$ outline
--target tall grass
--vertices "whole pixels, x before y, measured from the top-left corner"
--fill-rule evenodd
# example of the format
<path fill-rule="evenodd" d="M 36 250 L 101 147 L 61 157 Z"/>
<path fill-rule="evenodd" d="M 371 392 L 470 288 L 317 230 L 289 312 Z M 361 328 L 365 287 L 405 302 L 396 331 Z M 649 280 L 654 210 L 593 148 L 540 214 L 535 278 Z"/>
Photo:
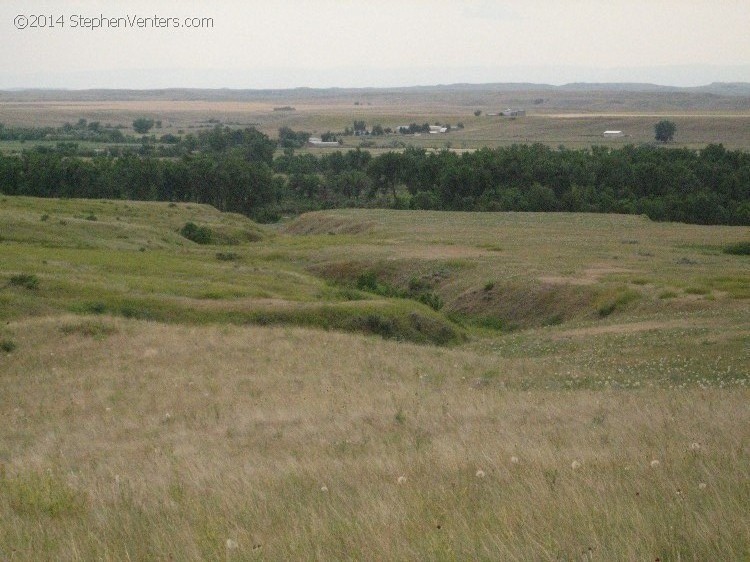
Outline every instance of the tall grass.
<path fill-rule="evenodd" d="M 111 319 L 111 329 L 93 339 L 87 329 L 69 329 L 79 321 L 66 318 L 11 325 L 24 350 L 6 357 L 1 365 L 0 410 L 7 421 L 0 430 L 3 475 L 0 481 L 0 552 L 21 560 L 156 559 L 443 559 L 744 559 L 750 546 L 745 512 L 750 496 L 750 464 L 742 444 L 749 423 L 746 387 L 692 386 L 678 392 L 662 387 L 641 390 L 520 390 L 523 378 L 544 378 L 545 358 L 507 358 L 459 349 L 437 349 L 333 333 L 284 328 L 184 327 Z M 570 357 L 559 377 L 576 361 Z M 491 373 L 478 385 L 479 373 Z"/>
<path fill-rule="evenodd" d="M 750 465 L 747 454 L 750 310 L 747 260 L 718 251 L 746 236 L 742 228 L 654 224 L 639 217 L 517 214 L 420 213 L 357 210 L 310 214 L 286 225 L 265 228 L 202 206 L 44 200 L 0 198 L 3 233 L 0 256 L 0 560 L 249 560 L 348 559 L 375 560 L 742 560 L 750 557 L 746 511 L 750 501 Z M 186 241 L 176 231 L 190 221 L 227 236 L 209 248 Z M 417 302 L 422 294 L 436 295 L 443 308 Z"/>

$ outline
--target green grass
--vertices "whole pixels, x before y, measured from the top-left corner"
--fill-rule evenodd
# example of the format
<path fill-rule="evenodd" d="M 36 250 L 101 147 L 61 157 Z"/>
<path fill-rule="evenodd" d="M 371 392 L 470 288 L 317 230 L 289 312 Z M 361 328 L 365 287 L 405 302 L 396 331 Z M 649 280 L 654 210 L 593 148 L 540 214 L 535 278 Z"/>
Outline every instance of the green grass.
<path fill-rule="evenodd" d="M 727 254 L 734 255 L 750 255 L 750 242 L 746 241 L 741 241 L 743 242 L 739 242 L 725 246 L 722 251 Z"/>
<path fill-rule="evenodd" d="M 745 228 L 653 223 L 641 217 L 576 214 L 498 214 L 347 210 L 313 213 L 268 227 L 200 205 L 2 198 L 3 239 L 0 252 L 0 557 L 23 560 L 156 559 L 204 560 L 263 559 L 509 559 L 745 559 L 750 551 L 744 514 L 750 498 L 746 437 L 750 354 L 749 264 L 737 256 L 699 248 L 721 248 L 744 239 Z M 203 245 L 184 239 L 177 231 L 188 222 L 232 235 L 219 244 Z"/>

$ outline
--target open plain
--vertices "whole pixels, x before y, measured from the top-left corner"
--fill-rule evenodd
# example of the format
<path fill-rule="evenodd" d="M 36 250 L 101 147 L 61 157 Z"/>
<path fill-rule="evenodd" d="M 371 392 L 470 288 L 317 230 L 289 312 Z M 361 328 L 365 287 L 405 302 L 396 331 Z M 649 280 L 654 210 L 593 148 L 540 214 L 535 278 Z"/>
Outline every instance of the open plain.
<path fill-rule="evenodd" d="M 638 91 L 638 85 L 594 85 L 586 88 L 496 84 L 479 86 L 465 85 L 384 89 L 210 90 L 94 91 L 37 90 L 0 93 L 0 122 L 8 126 L 43 126 L 58 127 L 81 118 L 127 129 L 135 118 L 146 117 L 163 122 L 156 135 L 194 132 L 220 123 L 235 127 L 253 126 L 273 137 L 281 126 L 306 131 L 318 136 L 329 131 L 341 133 L 356 120 L 364 120 L 368 127 L 378 124 L 392 129 L 412 123 L 439 123 L 453 126 L 449 134 L 416 136 L 393 134 L 375 138 L 343 137 L 343 150 L 363 145 L 375 152 L 407 146 L 459 150 L 533 143 L 573 149 L 601 145 L 617 147 L 654 142 L 654 125 L 661 119 L 670 119 L 678 126 L 673 146 L 697 149 L 711 143 L 721 143 L 730 150 L 750 149 L 750 96 L 746 89 L 733 89 L 726 86 Z M 497 114 L 509 108 L 526 111 L 525 117 L 505 118 Z M 604 130 L 621 130 L 624 136 L 604 139 Z M 23 146 L 0 143 L 0 150 L 20 150 Z"/>
<path fill-rule="evenodd" d="M 0 194 L 0 560 L 743 560 L 750 559 L 750 260 L 731 248 L 748 248 L 748 227 L 658 223 L 637 215 L 566 213 L 488 213 L 346 209 L 311 212 L 266 225 L 195 203 L 33 198 Z M 674 146 L 696 148 L 718 142 L 733 150 L 750 150 L 750 97 L 706 92 L 634 92 L 443 87 L 438 89 L 293 91 L 240 94 L 232 91 L 88 92 L 0 92 L 0 122 L 10 127 L 58 127 L 81 119 L 126 127 L 140 116 L 162 121 L 160 133 L 185 134 L 217 125 L 258 128 L 273 137 L 282 126 L 317 134 L 349 128 L 356 119 L 389 127 L 416 122 L 463 124 L 445 135 L 343 137 L 342 149 L 400 150 L 409 145 L 456 150 L 536 142 L 568 148 L 653 143 L 654 122 L 667 117 L 678 125 Z M 210 231 L 210 244 L 199 244 L 183 235 L 188 224 Z M 510 106 L 528 110 L 515 120 L 490 114 Z M 13 154 L 38 143 L 0 142 L 0 150 Z M 623 130 L 624 137 L 603 139 L 609 129 Z"/>

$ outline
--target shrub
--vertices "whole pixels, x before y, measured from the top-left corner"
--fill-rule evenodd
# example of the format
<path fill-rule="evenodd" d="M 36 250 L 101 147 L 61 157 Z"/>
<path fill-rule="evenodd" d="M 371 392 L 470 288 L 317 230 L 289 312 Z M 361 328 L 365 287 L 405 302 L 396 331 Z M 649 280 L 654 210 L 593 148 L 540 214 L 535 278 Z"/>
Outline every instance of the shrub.
<path fill-rule="evenodd" d="M 26 289 L 33 290 L 37 289 L 39 285 L 39 279 L 35 275 L 31 274 L 18 274 L 11 277 L 9 283 L 12 286 L 21 287 Z"/>
<path fill-rule="evenodd" d="M 188 222 L 179 231 L 182 236 L 198 244 L 210 244 L 212 240 L 212 233 L 210 229 L 206 227 L 201 227 L 192 222 Z"/>
<path fill-rule="evenodd" d="M 236 253 L 230 252 L 218 252 L 215 257 L 220 261 L 236 261 L 240 259 L 240 255 Z"/>
<path fill-rule="evenodd" d="M 90 302 L 84 303 L 75 311 L 80 313 L 89 314 L 103 314 L 107 311 L 107 306 L 104 302 L 98 301 Z"/>
<path fill-rule="evenodd" d="M 613 313 L 617 306 L 616 302 L 611 302 L 601 305 L 598 309 L 598 315 L 603 318 L 608 316 Z"/>
<path fill-rule="evenodd" d="M 431 287 L 430 283 L 425 280 L 416 277 L 412 277 L 409 282 L 408 286 L 410 293 L 418 293 L 428 291 Z"/>
<path fill-rule="evenodd" d="M 357 289 L 367 291 L 377 291 L 378 287 L 377 278 L 374 272 L 370 271 L 369 272 L 365 272 L 359 275 L 357 279 L 356 284 Z"/>
<path fill-rule="evenodd" d="M 367 333 L 375 334 L 387 339 L 393 339 L 399 337 L 399 331 L 394 319 L 374 313 L 354 319 L 354 325 Z"/>
<path fill-rule="evenodd" d="M 9 353 L 15 350 L 17 346 L 15 342 L 11 340 L 3 340 L 1 341 L 0 342 L 0 349 L 4 352 Z"/>
<path fill-rule="evenodd" d="M 416 300 L 432 308 L 433 310 L 438 311 L 443 307 L 443 301 L 440 296 L 433 292 L 424 292 L 417 295 Z"/>
<path fill-rule="evenodd" d="M 750 255 L 750 241 L 743 241 L 725 246 L 723 249 L 723 253 L 733 255 Z"/>

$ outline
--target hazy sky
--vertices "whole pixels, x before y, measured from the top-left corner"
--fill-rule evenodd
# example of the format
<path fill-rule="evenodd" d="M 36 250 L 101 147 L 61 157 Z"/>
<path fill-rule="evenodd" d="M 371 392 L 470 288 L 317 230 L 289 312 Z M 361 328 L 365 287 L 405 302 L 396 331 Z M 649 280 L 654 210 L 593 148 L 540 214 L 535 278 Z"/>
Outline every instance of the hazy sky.
<path fill-rule="evenodd" d="M 386 86 L 427 84 L 507 82 L 641 81 L 670 85 L 699 85 L 714 81 L 750 81 L 750 0 L 472 0 L 354 0 L 216 0 L 209 2 L 190 0 L 0 0 L 0 88 L 29 87 L 106 88 L 221 87 L 238 88 Z M 204 28 L 185 28 L 185 18 L 211 18 Z"/>

